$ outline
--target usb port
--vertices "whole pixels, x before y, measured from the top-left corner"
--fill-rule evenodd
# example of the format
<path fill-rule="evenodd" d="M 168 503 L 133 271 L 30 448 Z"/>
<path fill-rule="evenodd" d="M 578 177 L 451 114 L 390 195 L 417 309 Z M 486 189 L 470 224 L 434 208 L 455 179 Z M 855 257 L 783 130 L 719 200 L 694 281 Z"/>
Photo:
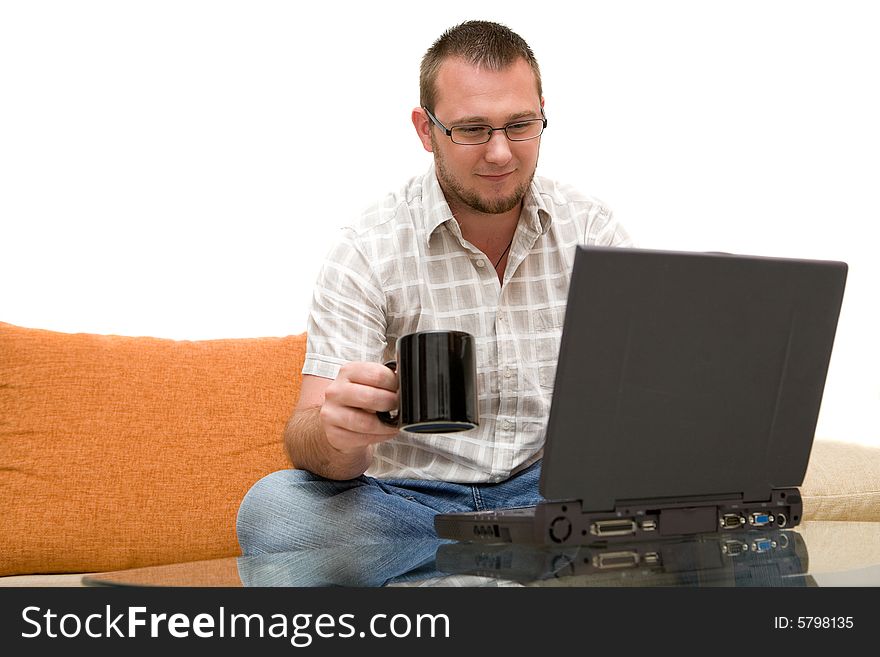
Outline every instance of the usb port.
<path fill-rule="evenodd" d="M 660 561 L 660 556 L 658 552 L 648 552 L 643 555 L 642 560 L 647 564 L 658 564 Z"/>
<path fill-rule="evenodd" d="M 630 519 L 624 520 L 601 520 L 593 522 L 590 527 L 590 533 L 596 536 L 614 536 L 631 535 L 636 533 L 636 522 Z"/>
<path fill-rule="evenodd" d="M 647 519 L 640 522 L 640 526 L 643 531 L 655 531 L 657 526 L 656 521 L 652 519 Z"/>

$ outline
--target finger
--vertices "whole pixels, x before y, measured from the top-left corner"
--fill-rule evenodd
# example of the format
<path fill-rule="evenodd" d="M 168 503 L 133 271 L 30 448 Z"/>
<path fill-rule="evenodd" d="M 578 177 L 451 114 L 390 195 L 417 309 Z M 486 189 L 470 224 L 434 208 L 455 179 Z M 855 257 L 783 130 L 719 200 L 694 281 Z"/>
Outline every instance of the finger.
<path fill-rule="evenodd" d="M 351 407 L 337 407 L 328 409 L 322 409 L 321 417 L 325 424 L 325 433 L 329 436 L 332 432 L 338 439 L 342 437 L 349 446 L 361 446 L 381 442 L 397 435 L 398 429 L 381 422 L 375 413 Z"/>
<path fill-rule="evenodd" d="M 398 381 L 396 373 L 384 365 L 378 363 L 356 362 L 350 362 L 342 366 L 339 373 L 339 377 L 351 382 L 371 387 L 385 389 L 393 392 L 398 389 Z"/>
<path fill-rule="evenodd" d="M 372 442 L 377 442 L 396 435 L 400 430 L 396 427 L 383 423 L 376 414 L 377 413 L 354 408 L 347 408 L 342 414 L 344 425 L 349 431 L 366 436 L 376 436 Z"/>
<path fill-rule="evenodd" d="M 396 393 L 385 389 L 343 381 L 338 381 L 328 387 L 325 393 L 325 404 L 360 409 L 373 412 L 380 411 L 390 411 L 398 406 L 398 398 Z"/>

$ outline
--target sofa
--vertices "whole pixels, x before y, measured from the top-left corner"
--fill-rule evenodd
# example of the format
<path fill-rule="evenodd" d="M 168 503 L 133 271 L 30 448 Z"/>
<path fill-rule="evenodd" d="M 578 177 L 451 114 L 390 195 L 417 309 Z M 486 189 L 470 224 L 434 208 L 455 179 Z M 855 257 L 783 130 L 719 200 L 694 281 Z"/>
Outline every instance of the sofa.
<path fill-rule="evenodd" d="M 239 502 L 252 484 L 270 472 L 291 466 L 280 443 L 283 427 L 298 398 L 306 335 L 191 341 L 143 337 L 58 332 L 0 323 L 0 531 L 0 586 L 79 585 L 82 574 L 239 555 L 234 522 Z M 805 520 L 880 521 L 880 448 L 818 436 L 802 487 Z"/>

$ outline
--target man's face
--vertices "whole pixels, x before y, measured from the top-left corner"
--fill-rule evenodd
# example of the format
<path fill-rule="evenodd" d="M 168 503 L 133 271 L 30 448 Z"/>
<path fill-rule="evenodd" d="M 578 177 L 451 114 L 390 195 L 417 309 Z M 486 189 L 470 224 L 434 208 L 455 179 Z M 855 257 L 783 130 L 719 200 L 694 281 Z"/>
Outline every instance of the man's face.
<path fill-rule="evenodd" d="M 535 173 L 541 138 L 520 142 L 509 141 L 503 131 L 493 132 L 489 142 L 479 145 L 458 145 L 430 122 L 430 143 L 422 138 L 425 148 L 433 152 L 439 181 L 453 212 L 463 205 L 482 213 L 501 214 L 516 208 L 522 200 Z M 442 64 L 436 82 L 437 98 L 433 113 L 447 128 L 471 124 L 483 124 L 499 127 L 517 120 L 541 118 L 542 99 L 538 95 L 533 70 L 522 58 L 500 72 L 479 68 L 459 59 L 450 59 Z"/>

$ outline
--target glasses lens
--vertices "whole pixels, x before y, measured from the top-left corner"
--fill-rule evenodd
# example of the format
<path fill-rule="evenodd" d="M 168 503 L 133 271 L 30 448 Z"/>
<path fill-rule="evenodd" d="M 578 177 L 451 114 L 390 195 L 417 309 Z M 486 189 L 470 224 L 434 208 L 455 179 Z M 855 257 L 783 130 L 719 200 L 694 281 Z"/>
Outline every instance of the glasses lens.
<path fill-rule="evenodd" d="M 451 138 L 454 143 L 473 145 L 486 143 L 490 140 L 493 129 L 489 126 L 481 125 L 472 125 L 470 126 L 459 126 L 451 128 Z M 504 129 L 508 139 L 512 141 L 523 141 L 533 139 L 541 135 L 543 130 L 543 120 L 537 119 L 508 124 Z"/>
<path fill-rule="evenodd" d="M 489 141 L 491 130 L 490 126 L 476 125 L 470 126 L 460 126 L 451 128 L 451 135 L 453 142 L 461 144 L 481 144 Z"/>
<path fill-rule="evenodd" d="M 532 139 L 537 137 L 543 132 L 543 120 L 529 120 L 508 125 L 505 129 L 509 139 L 513 141 L 519 141 Z"/>

